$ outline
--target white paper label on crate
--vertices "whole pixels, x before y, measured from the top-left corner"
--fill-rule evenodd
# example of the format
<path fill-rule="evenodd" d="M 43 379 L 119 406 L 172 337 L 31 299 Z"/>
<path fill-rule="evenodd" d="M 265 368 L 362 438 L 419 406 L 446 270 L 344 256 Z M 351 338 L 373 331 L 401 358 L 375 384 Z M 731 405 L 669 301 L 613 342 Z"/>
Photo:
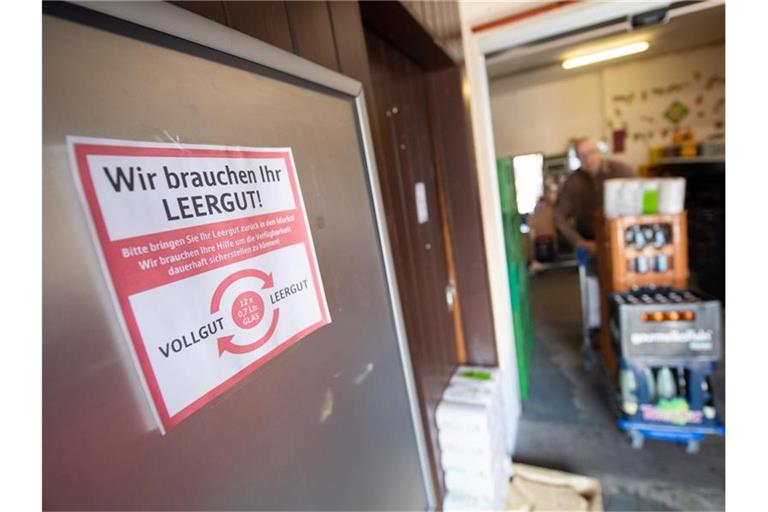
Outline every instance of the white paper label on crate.
<path fill-rule="evenodd" d="M 331 321 L 291 148 L 255 148 L 159 143 L 68 137 L 68 146 L 73 174 L 79 188 L 112 298 L 162 431 L 177 424 L 293 344 Z"/>

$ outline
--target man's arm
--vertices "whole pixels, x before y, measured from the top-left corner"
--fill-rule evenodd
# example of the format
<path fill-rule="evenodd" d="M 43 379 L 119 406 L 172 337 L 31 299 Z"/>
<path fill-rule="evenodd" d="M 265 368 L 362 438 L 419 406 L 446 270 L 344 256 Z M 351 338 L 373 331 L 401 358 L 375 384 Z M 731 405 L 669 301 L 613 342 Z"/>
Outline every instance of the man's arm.
<path fill-rule="evenodd" d="M 574 213 L 574 194 L 578 192 L 573 187 L 572 181 L 568 180 L 564 185 L 558 197 L 554 213 L 555 223 L 559 231 L 576 247 L 581 247 L 585 245 L 585 241 L 574 227 L 568 222 L 568 218 Z"/>
<path fill-rule="evenodd" d="M 629 178 L 638 176 L 635 169 L 631 166 L 623 162 L 616 160 L 609 160 L 610 172 L 610 176 L 614 178 L 625 177 Z"/>

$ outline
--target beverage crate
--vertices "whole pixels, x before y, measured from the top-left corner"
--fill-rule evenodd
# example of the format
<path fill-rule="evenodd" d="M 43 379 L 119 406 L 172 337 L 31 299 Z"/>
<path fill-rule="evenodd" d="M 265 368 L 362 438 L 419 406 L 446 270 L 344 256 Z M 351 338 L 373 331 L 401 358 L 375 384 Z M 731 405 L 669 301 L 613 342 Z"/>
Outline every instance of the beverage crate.
<path fill-rule="evenodd" d="M 622 358 L 635 363 L 665 365 L 670 364 L 685 365 L 692 362 L 715 362 L 720 359 L 722 342 L 721 307 L 720 302 L 686 290 L 653 287 L 639 290 L 633 293 L 611 293 L 609 298 L 611 311 L 610 326 L 616 347 Z"/>
<path fill-rule="evenodd" d="M 676 214 L 660 214 L 609 218 L 605 220 L 605 240 L 608 246 L 604 252 L 608 265 L 610 284 L 610 290 L 619 292 L 628 291 L 634 287 L 654 286 L 667 286 L 677 288 L 686 288 L 689 276 L 688 261 L 687 219 L 686 211 Z M 646 240 L 649 232 L 653 235 L 651 240 Z"/>
<path fill-rule="evenodd" d="M 645 437 L 685 443 L 690 454 L 696 452 L 702 439 L 707 435 L 724 435 L 724 428 L 718 417 L 715 406 L 711 378 L 716 362 L 721 357 L 722 343 L 721 309 L 719 301 L 683 289 L 649 287 L 634 290 L 628 293 L 611 293 L 609 298 L 611 314 L 610 325 L 615 350 L 619 355 L 620 427 L 629 433 L 633 446 L 640 448 Z"/>
<path fill-rule="evenodd" d="M 599 213 L 596 218 L 596 250 L 600 296 L 600 315 L 603 320 L 599 336 L 600 350 L 605 366 L 612 377 L 617 377 L 619 365 L 619 357 L 606 321 L 611 315 L 608 300 L 609 294 L 613 292 L 627 292 L 635 288 L 653 286 L 683 289 L 687 288 L 689 275 L 687 224 L 687 213 L 683 211 L 675 214 L 655 214 L 619 217 L 607 217 Z M 644 226 L 651 228 L 652 233 L 655 227 L 662 228 L 664 233 L 659 244 L 655 239 L 655 234 L 640 247 L 636 240 L 629 233 L 636 235 L 638 229 L 642 231 Z M 662 269 L 658 265 L 659 257 L 666 259 L 666 267 Z M 637 261 L 645 260 L 645 268 L 638 268 Z"/>

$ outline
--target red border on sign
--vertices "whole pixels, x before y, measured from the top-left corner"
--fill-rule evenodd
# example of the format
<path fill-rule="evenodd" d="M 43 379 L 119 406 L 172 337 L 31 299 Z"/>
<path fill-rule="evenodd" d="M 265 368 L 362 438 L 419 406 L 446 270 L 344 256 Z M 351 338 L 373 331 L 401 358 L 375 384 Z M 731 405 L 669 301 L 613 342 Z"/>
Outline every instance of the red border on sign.
<path fill-rule="evenodd" d="M 259 367 L 272 359 L 312 332 L 328 323 L 328 314 L 322 294 L 318 270 L 300 194 L 296 175 L 289 151 L 260 151 L 194 148 L 187 147 L 171 148 L 121 145 L 107 143 L 103 144 L 73 141 L 71 145 L 74 153 L 77 172 L 94 225 L 99 244 L 114 290 L 120 311 L 125 321 L 129 336 L 158 415 L 164 427 L 168 429 L 178 424 L 206 404 L 232 387 Z M 116 273 L 116 266 L 111 255 L 113 246 L 118 242 L 110 240 L 101 208 L 96 194 L 87 159 L 90 155 L 167 157 L 256 158 L 283 159 L 289 176 L 294 202 L 294 209 L 276 213 L 294 212 L 298 219 L 296 225 L 302 229 L 300 233 L 310 267 L 313 282 L 316 292 L 317 303 L 321 313 L 321 320 L 290 337 L 273 350 L 250 364 L 173 415 L 169 414 L 139 330 L 138 324 L 130 304 L 130 296 L 152 288 L 151 286 L 129 292 Z M 199 272 L 186 275 L 180 279 L 254 257 L 254 255 L 247 255 Z M 254 215 L 222 222 L 232 222 L 263 217 L 263 215 Z M 200 225 L 193 228 L 217 225 L 220 221 Z M 192 228 L 179 228 L 161 232 L 166 233 Z"/>

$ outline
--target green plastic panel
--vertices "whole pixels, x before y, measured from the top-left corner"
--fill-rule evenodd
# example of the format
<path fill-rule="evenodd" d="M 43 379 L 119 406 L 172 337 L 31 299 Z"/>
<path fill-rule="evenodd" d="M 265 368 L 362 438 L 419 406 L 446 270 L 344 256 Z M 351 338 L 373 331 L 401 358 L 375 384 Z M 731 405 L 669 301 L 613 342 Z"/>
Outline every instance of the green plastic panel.
<path fill-rule="evenodd" d="M 517 208 L 516 195 L 512 162 L 511 158 L 499 158 L 497 162 L 497 167 L 503 225 L 504 229 L 509 284 L 513 321 L 513 325 L 521 399 L 527 399 L 529 388 L 529 369 L 534 337 L 531 319 L 530 298 L 528 284 L 527 265 L 520 228 L 521 224 L 521 217 Z"/>

